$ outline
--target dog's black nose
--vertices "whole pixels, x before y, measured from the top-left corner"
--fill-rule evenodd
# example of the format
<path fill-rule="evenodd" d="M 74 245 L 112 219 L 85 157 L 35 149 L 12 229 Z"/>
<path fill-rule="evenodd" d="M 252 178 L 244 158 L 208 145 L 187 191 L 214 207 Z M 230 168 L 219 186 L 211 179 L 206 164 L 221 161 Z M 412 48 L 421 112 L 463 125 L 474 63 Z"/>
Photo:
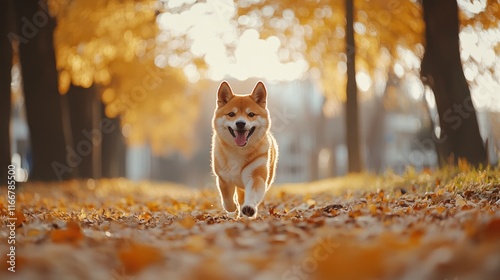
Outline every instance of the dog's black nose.
<path fill-rule="evenodd" d="M 246 124 L 246 123 L 242 121 L 238 121 L 237 123 L 236 121 L 236 125 L 238 129 L 244 129 L 244 128 Z"/>

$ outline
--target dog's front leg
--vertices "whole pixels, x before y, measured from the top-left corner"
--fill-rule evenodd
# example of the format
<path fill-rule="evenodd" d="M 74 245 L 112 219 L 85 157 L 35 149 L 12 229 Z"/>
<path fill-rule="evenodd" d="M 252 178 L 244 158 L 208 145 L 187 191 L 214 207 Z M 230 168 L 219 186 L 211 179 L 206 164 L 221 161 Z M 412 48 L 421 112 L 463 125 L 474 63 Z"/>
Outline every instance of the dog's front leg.
<path fill-rule="evenodd" d="M 238 198 L 237 196 L 238 205 L 241 206 L 244 204 L 245 192 L 245 190 L 241 188 L 236 187 L 238 188 L 236 188 L 237 192 L 237 194 Z"/>
<path fill-rule="evenodd" d="M 245 197 L 243 206 L 241 208 L 241 213 L 251 218 L 256 218 L 257 216 L 258 205 L 261 203 L 265 195 L 266 188 L 265 179 L 258 177 L 248 181 L 245 188 Z"/>
<path fill-rule="evenodd" d="M 224 209 L 228 212 L 234 212 L 237 210 L 237 206 L 234 200 L 235 190 L 236 189 L 235 185 L 226 183 L 226 182 L 219 177 L 217 179 L 217 185 L 220 193 L 222 205 Z"/>

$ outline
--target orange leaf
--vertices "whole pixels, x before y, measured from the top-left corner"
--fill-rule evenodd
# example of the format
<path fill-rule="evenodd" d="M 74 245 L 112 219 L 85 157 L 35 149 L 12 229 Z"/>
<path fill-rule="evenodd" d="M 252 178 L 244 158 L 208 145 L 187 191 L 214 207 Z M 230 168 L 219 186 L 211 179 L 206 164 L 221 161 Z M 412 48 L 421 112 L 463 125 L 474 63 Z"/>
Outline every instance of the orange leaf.
<path fill-rule="evenodd" d="M 319 279 L 380 279 L 383 275 L 383 252 L 381 247 L 371 248 L 364 247 L 353 244 L 347 244 L 342 242 L 338 248 L 333 247 L 331 248 L 323 246 L 323 248 L 320 243 L 315 247 L 312 253 L 312 256 L 325 256 L 326 260 L 318 262 L 318 269 L 315 276 Z M 358 264 L 363 263 L 363 265 Z"/>
<path fill-rule="evenodd" d="M 372 215 L 376 215 L 377 213 L 377 206 L 374 204 L 369 204 L 368 207 L 369 210 Z"/>
<path fill-rule="evenodd" d="M 436 210 L 438 214 L 440 214 L 446 210 L 446 207 L 442 206 L 438 206 L 434 209 Z"/>
<path fill-rule="evenodd" d="M 150 211 L 159 211 L 160 209 L 160 204 L 157 202 L 146 202 L 146 205 Z"/>
<path fill-rule="evenodd" d="M 424 235 L 425 233 L 426 232 L 420 229 L 418 229 L 413 231 L 412 231 L 409 237 L 409 244 L 412 245 L 416 245 L 420 244 L 421 239 Z"/>
<path fill-rule="evenodd" d="M 21 224 L 26 221 L 26 219 L 24 215 L 21 211 L 15 211 L 15 215 L 13 216 L 16 218 L 15 225 L 16 223 L 16 228 L 20 227 Z"/>
<path fill-rule="evenodd" d="M 183 227 L 187 229 L 191 229 L 196 223 L 196 222 L 192 217 L 188 215 L 186 217 L 179 221 L 179 224 L 183 226 Z"/>
<path fill-rule="evenodd" d="M 469 172 L 471 168 L 469 163 L 468 162 L 465 158 L 459 158 L 458 161 L 458 167 L 461 172 Z"/>
<path fill-rule="evenodd" d="M 51 240 L 54 242 L 59 243 L 63 243 L 67 242 L 70 243 L 75 243 L 80 240 L 83 239 L 83 234 L 80 229 L 79 225 L 75 222 L 71 221 L 67 223 L 67 228 L 65 229 L 57 229 L 52 231 L 51 234 Z"/>
<path fill-rule="evenodd" d="M 492 219 L 492 220 L 488 222 L 483 230 L 483 233 L 486 239 L 494 239 L 498 238 L 499 235 L 500 237 L 500 219 L 498 218 L 494 219 Z"/>
<path fill-rule="evenodd" d="M 147 245 L 137 244 L 133 244 L 128 248 L 119 252 L 119 257 L 127 274 L 134 274 L 155 263 L 159 262 L 161 259 L 161 254 L 160 250 L 154 247 Z"/>

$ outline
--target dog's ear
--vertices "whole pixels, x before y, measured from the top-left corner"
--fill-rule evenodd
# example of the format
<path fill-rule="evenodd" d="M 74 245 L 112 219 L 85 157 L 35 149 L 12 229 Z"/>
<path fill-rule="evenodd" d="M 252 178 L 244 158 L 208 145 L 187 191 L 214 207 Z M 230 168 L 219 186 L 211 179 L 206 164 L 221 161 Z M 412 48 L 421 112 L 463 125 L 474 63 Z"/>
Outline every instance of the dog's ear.
<path fill-rule="evenodd" d="M 261 81 L 259 81 L 254 88 L 251 95 L 252 99 L 259 105 L 264 108 L 266 108 L 267 100 L 267 91 L 265 86 L 263 82 Z"/>
<path fill-rule="evenodd" d="M 234 95 L 231 88 L 227 82 L 225 81 L 223 81 L 220 85 L 218 91 L 217 100 L 217 104 L 218 108 L 219 108 L 227 104 L 231 98 L 232 99 L 234 96 Z"/>

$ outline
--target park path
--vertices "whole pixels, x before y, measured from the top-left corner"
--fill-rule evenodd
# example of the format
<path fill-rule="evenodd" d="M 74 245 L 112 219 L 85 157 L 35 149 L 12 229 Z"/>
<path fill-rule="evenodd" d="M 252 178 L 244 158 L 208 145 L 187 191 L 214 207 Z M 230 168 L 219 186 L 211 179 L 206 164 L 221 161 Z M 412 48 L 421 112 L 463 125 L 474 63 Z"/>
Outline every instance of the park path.
<path fill-rule="evenodd" d="M 295 279 L 496 279 L 500 272 L 500 182 L 495 169 L 482 172 L 455 169 L 438 172 L 408 173 L 402 176 L 388 174 L 382 177 L 355 175 L 311 183 L 273 186 L 259 210 L 259 218 L 255 220 L 229 218 L 221 210 L 217 190 L 196 190 L 170 184 L 133 183 L 123 179 L 76 181 L 53 184 L 27 184 L 17 189 L 16 273 L 9 272 L 5 260 L 1 264 L 0 279 Z M 8 236 L 6 195 L 0 196 L 1 243 L 6 244 Z M 2 245 L 0 258 L 7 260 L 7 247 Z"/>

